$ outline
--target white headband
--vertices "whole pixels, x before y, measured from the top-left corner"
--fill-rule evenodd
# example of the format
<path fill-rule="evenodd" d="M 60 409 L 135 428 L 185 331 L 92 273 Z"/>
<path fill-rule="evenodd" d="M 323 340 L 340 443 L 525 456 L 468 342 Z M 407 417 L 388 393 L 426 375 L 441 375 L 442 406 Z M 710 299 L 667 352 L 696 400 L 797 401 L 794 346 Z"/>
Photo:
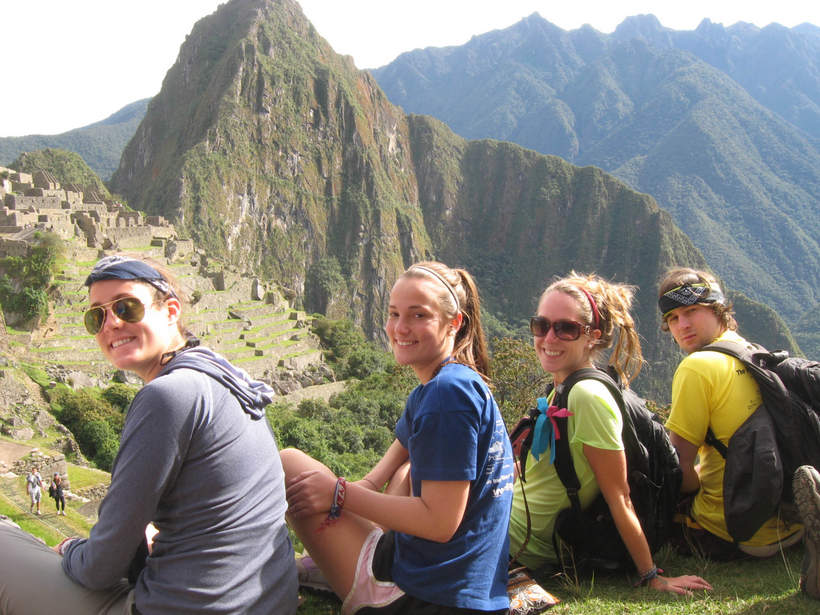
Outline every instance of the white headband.
<path fill-rule="evenodd" d="M 451 295 L 454 301 L 456 309 L 456 312 L 460 312 L 460 302 L 452 285 L 442 276 L 430 268 L 418 265 L 413 265 L 409 270 L 420 270 L 433 276 L 441 282 L 447 289 Z"/>

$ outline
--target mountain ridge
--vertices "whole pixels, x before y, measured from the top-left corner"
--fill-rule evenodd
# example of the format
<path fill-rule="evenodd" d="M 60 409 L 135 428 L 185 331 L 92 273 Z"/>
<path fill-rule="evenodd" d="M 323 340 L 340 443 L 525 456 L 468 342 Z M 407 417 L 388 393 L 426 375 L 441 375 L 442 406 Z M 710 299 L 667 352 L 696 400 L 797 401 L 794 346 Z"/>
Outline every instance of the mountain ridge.
<path fill-rule="evenodd" d="M 81 155 L 88 165 L 104 180 L 108 180 L 116 168 L 123 149 L 134 133 L 145 112 L 150 99 L 142 99 L 128 104 L 101 121 L 54 135 L 29 135 L 17 137 L 0 137 L 0 166 L 7 166 L 22 153 L 48 148 L 71 150 Z"/>
<path fill-rule="evenodd" d="M 506 325 L 521 335 L 538 295 L 552 276 L 574 269 L 598 272 L 615 279 L 639 285 L 636 312 L 646 343 L 648 389 L 665 397 L 678 352 L 659 331 L 653 286 L 665 267 L 682 264 L 708 268 L 708 262 L 654 200 L 594 167 L 577 167 L 561 159 L 493 140 L 466 141 L 434 118 L 406 113 L 390 103 L 370 73 L 357 70 L 350 58 L 336 55 L 291 0 L 232 0 L 195 25 L 127 149 L 110 185 L 137 209 L 166 216 L 210 254 L 225 259 L 243 271 L 276 280 L 310 310 L 352 319 L 372 337 L 384 340 L 381 324 L 391 282 L 412 261 L 436 257 L 474 272 L 489 310 Z M 797 347 L 783 327 L 766 332 L 778 346 Z M 597 35 L 590 29 L 584 33 L 592 54 Z"/>
<path fill-rule="evenodd" d="M 280 280 L 305 300 L 307 309 L 348 315 L 372 337 L 383 339 L 382 317 L 392 280 L 415 259 L 436 258 L 470 269 L 476 275 L 488 308 L 508 324 L 524 321 L 551 276 L 573 268 L 594 271 L 641 286 L 637 308 L 655 386 L 670 376 L 676 350 L 660 335 L 652 288 L 664 268 L 683 263 L 706 267 L 706 261 L 651 197 L 640 195 L 598 169 L 576 167 L 556 157 L 489 140 L 468 142 L 431 117 L 405 114 L 390 102 L 368 72 L 357 70 L 350 59 L 336 55 L 291 1 L 233 0 L 195 25 L 110 182 L 134 207 L 166 216 L 211 252 L 231 260 L 238 267 Z"/>
<path fill-rule="evenodd" d="M 780 310 L 793 324 L 820 299 L 815 289 L 820 281 L 820 250 L 817 205 L 820 195 L 820 151 L 811 130 L 820 129 L 818 62 L 813 55 L 784 77 L 786 94 L 766 107 L 734 78 L 698 57 L 691 49 L 697 40 L 721 38 L 720 54 L 738 79 L 747 75 L 770 38 L 802 41 L 802 49 L 820 50 L 820 28 L 788 29 L 775 25 L 760 29 L 740 23 L 727 30 L 704 20 L 696 31 L 678 32 L 664 28 L 652 15 L 628 18 L 609 36 L 587 26 L 567 32 L 534 14 L 508 28 L 474 37 L 463 46 L 410 51 L 373 73 L 391 100 L 411 113 L 433 114 L 466 138 L 494 138 L 506 140 L 583 165 L 592 164 L 616 175 L 639 191 L 652 194 L 699 247 L 725 281 Z M 786 121 L 805 99 L 806 130 Z M 793 106 L 779 109 L 773 104 L 791 96 Z M 770 83 L 759 76 L 757 90 L 772 90 Z M 794 84 L 787 79 L 794 75 L 806 77 Z M 800 54 L 788 50 L 788 59 Z M 726 39 L 737 42 L 727 48 Z"/>

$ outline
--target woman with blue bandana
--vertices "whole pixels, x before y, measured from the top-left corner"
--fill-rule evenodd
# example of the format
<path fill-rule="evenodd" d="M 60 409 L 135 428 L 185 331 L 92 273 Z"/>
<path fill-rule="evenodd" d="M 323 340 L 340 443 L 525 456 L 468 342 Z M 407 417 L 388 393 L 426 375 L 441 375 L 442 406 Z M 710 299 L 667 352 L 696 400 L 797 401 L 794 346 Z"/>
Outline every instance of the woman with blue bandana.
<path fill-rule="evenodd" d="M 56 608 L 70 613 L 293 613 L 297 604 L 297 582 L 292 549 L 284 521 L 286 506 L 282 466 L 264 410 L 274 391 L 203 346 L 183 328 L 181 295 L 168 273 L 142 260 L 111 255 L 99 261 L 86 280 L 90 305 L 83 320 L 108 360 L 117 368 L 135 372 L 146 382 L 128 409 L 107 495 L 99 507 L 99 519 L 87 539 L 69 537 L 52 550 L 7 524 L 0 523 L 0 604 L 9 615 L 51 613 Z M 158 531 L 149 545 L 145 537 L 149 524 Z"/>
<path fill-rule="evenodd" d="M 729 341 L 742 345 L 749 343 L 737 333 L 737 325 L 731 307 L 715 278 L 706 272 L 685 268 L 676 268 L 666 273 L 660 284 L 658 306 L 662 316 L 662 329 L 669 332 L 681 350 L 687 355 L 680 363 L 673 378 L 671 411 L 667 423 L 671 440 L 678 452 L 683 475 L 682 492 L 689 497 L 683 504 L 686 513 L 681 535 L 677 541 L 679 550 L 685 552 L 695 551 L 716 560 L 724 560 L 748 557 L 767 557 L 780 552 L 784 547 L 799 542 L 803 532 L 801 526 L 772 517 L 747 541 L 735 543 L 728 532 L 724 512 L 723 481 L 725 460 L 716 448 L 706 443 L 709 428 L 724 445 L 761 403 L 760 391 L 753 377 L 738 359 L 716 351 L 701 351 L 703 347 L 714 342 Z"/>
<path fill-rule="evenodd" d="M 573 274 L 553 282 L 540 297 L 536 316 L 529 322 L 536 354 L 543 369 L 552 375 L 555 387 L 544 405 L 549 407 L 556 390 L 575 372 L 583 368 L 591 368 L 604 351 L 611 348 L 609 362 L 625 384 L 637 375 L 643 361 L 639 339 L 630 311 L 635 287 L 611 283 L 595 275 Z M 696 589 L 710 589 L 709 583 L 697 576 L 664 577 L 659 574 L 629 495 L 626 461 L 622 439 L 622 417 L 616 401 L 603 383 L 592 379 L 582 379 L 570 390 L 566 410 L 569 447 L 580 486 L 578 493 L 582 507 L 586 507 L 601 493 L 606 501 L 621 537 L 642 579 L 656 590 L 687 594 Z M 536 422 L 532 446 L 525 462 L 525 501 L 520 481 L 515 485 L 510 526 L 510 554 L 530 570 L 537 570 L 560 561 L 553 548 L 553 529 L 559 512 L 571 506 L 567 491 L 556 472 L 550 436 L 551 420 Z M 523 606 L 517 613 L 540 612 Z"/>

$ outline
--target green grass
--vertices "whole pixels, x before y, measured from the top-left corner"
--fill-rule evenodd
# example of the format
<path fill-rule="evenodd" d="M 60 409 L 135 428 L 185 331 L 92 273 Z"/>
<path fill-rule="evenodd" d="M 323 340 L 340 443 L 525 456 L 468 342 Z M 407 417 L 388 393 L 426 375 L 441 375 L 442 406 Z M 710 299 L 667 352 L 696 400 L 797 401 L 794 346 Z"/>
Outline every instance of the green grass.
<path fill-rule="evenodd" d="M 34 517 L 26 511 L 21 509 L 17 506 L 4 494 L 0 494 L 0 513 L 6 516 L 21 527 L 25 531 L 42 539 L 49 545 L 52 546 L 60 542 L 64 537 L 60 532 L 48 527 L 44 525 L 40 519 Z"/>
<path fill-rule="evenodd" d="M 32 380 L 42 388 L 47 389 L 50 383 L 50 378 L 46 372 L 38 366 L 22 363 L 21 366 L 22 371 Z"/>
<path fill-rule="evenodd" d="M 803 551 L 800 546 L 782 555 L 765 560 L 719 563 L 684 557 L 662 551 L 658 559 L 660 565 L 666 569 L 668 575 L 699 574 L 713 585 L 712 592 L 702 592 L 690 597 L 680 597 L 646 588 L 633 588 L 631 584 L 633 579 L 624 574 L 605 574 L 575 582 L 561 576 L 537 576 L 538 580 L 547 590 L 560 599 L 561 603 L 546 612 L 550 615 L 648 614 L 661 615 L 749 615 L 756 614 L 779 615 L 816 615 L 820 610 L 820 603 L 804 596 L 797 588 Z M 326 594 L 302 590 L 305 601 L 299 610 L 299 615 L 340 614 L 340 601 Z"/>
<path fill-rule="evenodd" d="M 97 469 L 80 466 L 68 463 L 68 475 L 72 491 L 76 491 L 83 488 L 110 482 L 110 475 L 106 472 Z"/>
<path fill-rule="evenodd" d="M 66 507 L 66 516 L 57 517 L 53 499 L 47 496 L 47 486 L 44 490 L 41 506 L 42 516 L 36 516 L 29 512 L 30 503 L 25 488 L 25 478 L 20 476 L 12 479 L 4 478 L 0 479 L 0 514 L 5 515 L 27 532 L 42 539 L 47 544 L 52 546 L 69 536 L 88 536 L 93 524 L 85 517 L 73 508 L 78 505 L 68 499 Z M 77 466 L 69 466 L 69 479 L 73 476 L 72 468 Z"/>

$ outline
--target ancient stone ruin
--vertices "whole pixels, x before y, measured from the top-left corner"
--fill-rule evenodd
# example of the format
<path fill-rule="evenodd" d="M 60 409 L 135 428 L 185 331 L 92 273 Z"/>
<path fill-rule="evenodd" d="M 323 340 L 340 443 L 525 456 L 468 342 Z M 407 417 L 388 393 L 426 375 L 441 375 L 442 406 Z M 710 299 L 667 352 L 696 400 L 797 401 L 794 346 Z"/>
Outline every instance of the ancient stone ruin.
<path fill-rule="evenodd" d="M 3 206 L 0 212 L 0 256 L 25 255 L 32 236 L 36 231 L 48 231 L 64 239 L 77 238 L 90 248 L 109 250 L 132 250 L 171 243 L 176 257 L 184 257 L 193 251 L 192 241 L 178 239 L 174 226 L 160 216 L 146 216 L 140 212 L 130 210 L 121 203 L 102 197 L 96 189 L 72 184 L 61 186 L 49 171 L 39 170 L 31 174 L 0 167 L 0 200 Z"/>

